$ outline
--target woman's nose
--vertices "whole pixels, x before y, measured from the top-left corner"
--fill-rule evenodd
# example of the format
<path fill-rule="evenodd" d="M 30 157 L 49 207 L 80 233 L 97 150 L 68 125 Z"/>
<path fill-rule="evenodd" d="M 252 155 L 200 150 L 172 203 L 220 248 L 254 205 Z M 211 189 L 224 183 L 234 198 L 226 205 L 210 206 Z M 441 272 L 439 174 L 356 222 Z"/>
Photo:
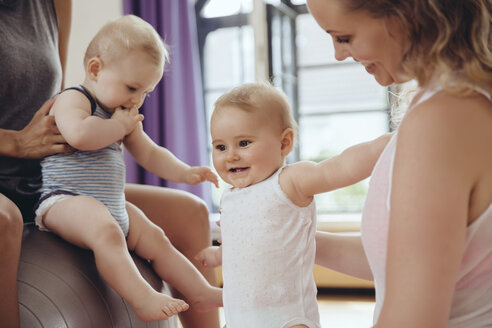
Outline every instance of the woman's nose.
<path fill-rule="evenodd" d="M 336 42 L 334 42 L 335 58 L 338 61 L 342 61 L 351 56 L 348 50 L 345 46 L 340 44 Z"/>

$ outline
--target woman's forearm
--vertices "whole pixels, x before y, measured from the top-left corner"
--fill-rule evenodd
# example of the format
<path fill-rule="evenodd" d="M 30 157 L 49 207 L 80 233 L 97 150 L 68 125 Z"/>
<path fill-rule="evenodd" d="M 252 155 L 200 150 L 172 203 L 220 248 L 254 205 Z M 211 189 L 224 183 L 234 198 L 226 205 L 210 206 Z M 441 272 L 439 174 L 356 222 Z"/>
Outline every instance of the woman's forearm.
<path fill-rule="evenodd" d="M 0 129 L 0 156 L 15 157 L 19 157 L 18 148 L 19 148 L 18 143 L 18 141 L 16 135 L 17 131 L 11 130 Z"/>
<path fill-rule="evenodd" d="M 332 233 L 316 231 L 316 254 L 315 263 L 322 266 L 333 270 L 342 273 L 358 278 L 372 281 L 373 277 L 363 248 L 360 234 L 355 235 L 351 235 L 339 233 Z"/>

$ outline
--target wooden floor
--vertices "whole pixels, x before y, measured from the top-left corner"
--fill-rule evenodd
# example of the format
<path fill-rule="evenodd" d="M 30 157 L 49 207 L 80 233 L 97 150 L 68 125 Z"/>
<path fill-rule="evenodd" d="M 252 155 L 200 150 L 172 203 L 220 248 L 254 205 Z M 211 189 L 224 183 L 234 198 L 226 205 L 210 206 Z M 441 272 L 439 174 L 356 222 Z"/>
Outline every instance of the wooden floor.
<path fill-rule="evenodd" d="M 329 290 L 327 291 L 321 291 L 318 295 L 318 301 L 320 316 L 321 326 L 329 328 L 367 328 L 372 327 L 372 321 L 375 302 L 373 292 L 365 290 L 359 291 L 337 291 Z"/>
<path fill-rule="evenodd" d="M 321 325 L 324 328 L 368 328 L 372 326 L 372 321 L 374 306 L 374 296 L 372 290 L 321 290 L 318 294 L 318 301 Z M 223 311 L 221 307 L 220 312 L 221 328 L 224 324 L 224 320 Z"/>

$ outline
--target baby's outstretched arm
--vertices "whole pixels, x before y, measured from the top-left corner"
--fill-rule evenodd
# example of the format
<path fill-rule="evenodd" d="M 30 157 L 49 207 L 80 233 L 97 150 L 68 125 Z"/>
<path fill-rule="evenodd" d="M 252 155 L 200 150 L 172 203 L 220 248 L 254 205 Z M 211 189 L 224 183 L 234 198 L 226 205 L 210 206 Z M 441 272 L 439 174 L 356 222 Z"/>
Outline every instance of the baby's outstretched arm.
<path fill-rule="evenodd" d="M 139 124 L 132 133 L 125 137 L 124 142 L 125 147 L 142 167 L 148 171 L 155 174 L 164 179 L 180 183 L 192 184 L 192 185 L 201 183 L 208 180 L 218 187 L 218 177 L 212 172 L 210 168 L 202 166 L 198 167 L 191 167 L 179 159 L 167 149 L 156 144 L 143 130 L 142 124 Z"/>
<path fill-rule="evenodd" d="M 191 167 L 187 170 L 185 170 L 184 182 L 188 184 L 193 185 L 201 183 L 205 181 L 209 181 L 213 183 L 217 188 L 218 186 L 218 179 L 216 175 L 212 172 L 210 168 L 202 166 L 200 167 Z"/>
<path fill-rule="evenodd" d="M 280 181 L 282 188 L 293 202 L 300 205 L 309 203 L 313 196 L 317 194 L 330 191 L 350 185 L 369 177 L 379 157 L 389 140 L 392 134 L 389 133 L 371 141 L 362 143 L 348 148 L 340 154 L 319 163 L 305 161 L 296 163 L 287 167 L 281 176 Z"/>
<path fill-rule="evenodd" d="M 222 263 L 222 247 L 220 246 L 210 246 L 200 251 L 195 257 L 195 259 L 199 261 L 204 267 L 210 267 L 214 268 L 220 266 Z"/>

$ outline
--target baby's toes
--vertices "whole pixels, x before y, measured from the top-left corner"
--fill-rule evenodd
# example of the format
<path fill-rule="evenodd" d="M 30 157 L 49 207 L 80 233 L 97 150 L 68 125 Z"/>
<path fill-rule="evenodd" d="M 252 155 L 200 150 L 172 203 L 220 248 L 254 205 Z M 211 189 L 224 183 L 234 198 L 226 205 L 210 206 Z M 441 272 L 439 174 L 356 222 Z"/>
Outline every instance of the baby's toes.
<path fill-rule="evenodd" d="M 181 300 L 179 300 L 178 303 L 179 309 L 180 307 L 180 312 L 185 311 L 189 309 L 189 305 L 185 302 Z"/>
<path fill-rule="evenodd" d="M 172 316 L 177 314 L 180 312 L 185 311 L 188 307 L 188 306 L 184 301 L 180 300 L 175 300 L 166 305 L 165 309 L 165 313 L 169 316 Z"/>
<path fill-rule="evenodd" d="M 176 313 L 186 311 L 189 307 L 189 306 L 185 301 L 177 299 L 171 305 Z"/>
<path fill-rule="evenodd" d="M 173 304 L 166 304 L 162 309 L 163 312 L 169 317 L 176 315 L 178 312 L 175 308 Z"/>

